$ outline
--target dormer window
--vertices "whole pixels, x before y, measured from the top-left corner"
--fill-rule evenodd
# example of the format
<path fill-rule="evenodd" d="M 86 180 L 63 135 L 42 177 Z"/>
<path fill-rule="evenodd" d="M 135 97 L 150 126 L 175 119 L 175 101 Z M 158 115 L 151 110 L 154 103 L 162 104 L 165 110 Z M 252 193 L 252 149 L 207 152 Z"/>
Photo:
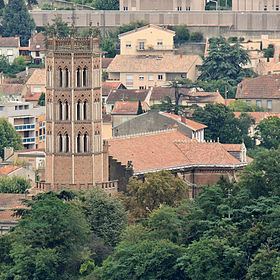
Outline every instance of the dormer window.
<path fill-rule="evenodd" d="M 36 49 L 39 49 L 40 47 L 40 45 L 38 43 L 36 46 Z"/>

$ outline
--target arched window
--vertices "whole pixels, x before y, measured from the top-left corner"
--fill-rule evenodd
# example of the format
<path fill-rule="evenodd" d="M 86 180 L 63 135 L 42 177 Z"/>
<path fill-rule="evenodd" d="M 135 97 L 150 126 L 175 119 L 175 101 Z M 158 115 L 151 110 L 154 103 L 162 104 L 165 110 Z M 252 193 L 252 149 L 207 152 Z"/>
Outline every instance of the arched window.
<path fill-rule="evenodd" d="M 59 87 L 63 87 L 63 72 L 61 68 L 59 68 L 59 78 L 58 76 L 59 80 Z"/>
<path fill-rule="evenodd" d="M 69 105 L 67 101 L 65 103 L 65 119 L 68 120 L 69 120 Z"/>
<path fill-rule="evenodd" d="M 59 139 L 58 143 L 59 141 L 58 146 L 58 150 L 59 152 L 63 152 L 63 139 L 62 134 L 59 134 L 59 138 L 58 141 Z"/>
<path fill-rule="evenodd" d="M 86 120 L 87 120 L 87 101 L 85 101 L 83 105 L 83 119 Z"/>
<path fill-rule="evenodd" d="M 59 101 L 58 115 L 59 119 L 59 120 L 63 120 L 63 105 L 61 101 Z"/>
<path fill-rule="evenodd" d="M 68 88 L 69 86 L 69 72 L 68 68 L 65 68 L 65 87 Z"/>
<path fill-rule="evenodd" d="M 77 115 L 77 120 L 80 120 L 81 118 L 80 114 L 81 112 L 81 107 L 80 109 L 81 105 L 81 102 L 79 101 L 78 100 L 76 108 L 77 110 L 76 109 Z"/>
<path fill-rule="evenodd" d="M 65 134 L 65 152 L 68 153 L 70 149 L 69 135 L 67 134 Z"/>
<path fill-rule="evenodd" d="M 88 68 L 84 67 L 83 72 L 83 87 L 86 87 L 87 85 L 87 69 Z"/>
<path fill-rule="evenodd" d="M 84 150 L 85 153 L 88 152 L 88 138 L 87 134 L 84 134 L 83 138 Z"/>
<path fill-rule="evenodd" d="M 81 87 L 81 70 L 79 67 L 77 70 L 77 76 L 76 74 L 77 78 L 77 87 Z"/>
<path fill-rule="evenodd" d="M 77 153 L 80 153 L 81 151 L 81 134 L 79 133 L 77 137 Z"/>

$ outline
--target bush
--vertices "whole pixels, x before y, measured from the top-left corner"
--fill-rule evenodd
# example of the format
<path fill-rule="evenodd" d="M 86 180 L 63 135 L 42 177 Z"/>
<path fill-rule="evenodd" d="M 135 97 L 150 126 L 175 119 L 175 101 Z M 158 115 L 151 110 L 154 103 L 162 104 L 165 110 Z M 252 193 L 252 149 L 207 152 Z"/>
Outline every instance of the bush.
<path fill-rule="evenodd" d="M 189 41 L 190 37 L 190 33 L 186 25 L 179 25 L 177 26 L 173 26 L 169 28 L 174 31 L 175 31 L 175 35 L 174 39 L 175 43 L 183 43 Z"/>
<path fill-rule="evenodd" d="M 229 37 L 228 40 L 229 43 L 234 43 L 238 42 L 238 37 Z"/>
<path fill-rule="evenodd" d="M 52 5 L 47 3 L 44 3 L 42 7 L 42 10 L 53 10 Z"/>
<path fill-rule="evenodd" d="M 193 32 L 192 32 L 190 37 L 190 41 L 197 42 L 199 42 L 203 40 L 204 38 L 202 33 L 200 32 L 195 32 L 197 31 Z"/>

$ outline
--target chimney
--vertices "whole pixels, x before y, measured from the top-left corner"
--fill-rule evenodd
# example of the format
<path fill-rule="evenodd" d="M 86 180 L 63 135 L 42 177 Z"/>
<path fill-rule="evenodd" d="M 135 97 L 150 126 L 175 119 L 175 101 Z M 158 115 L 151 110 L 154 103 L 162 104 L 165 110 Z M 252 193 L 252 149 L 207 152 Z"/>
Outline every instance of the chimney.
<path fill-rule="evenodd" d="M 185 116 L 181 116 L 181 122 L 186 123 L 186 117 Z"/>
<path fill-rule="evenodd" d="M 180 50 L 180 57 L 182 60 L 183 53 L 182 55 L 182 50 Z"/>

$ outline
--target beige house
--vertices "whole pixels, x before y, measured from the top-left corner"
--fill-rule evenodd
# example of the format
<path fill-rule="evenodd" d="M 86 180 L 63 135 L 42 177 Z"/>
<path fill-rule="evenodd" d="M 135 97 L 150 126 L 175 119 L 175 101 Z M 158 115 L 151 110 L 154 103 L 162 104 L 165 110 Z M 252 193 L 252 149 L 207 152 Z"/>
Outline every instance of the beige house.
<path fill-rule="evenodd" d="M 27 87 L 31 94 L 37 94 L 46 93 L 46 72 L 45 68 L 41 69 L 36 69 L 28 80 L 26 84 Z"/>
<path fill-rule="evenodd" d="M 205 10 L 205 0 L 151 0 L 120 0 L 120 10 L 125 11 L 130 11 L 151 10 L 157 10 L 161 11 L 165 10 L 176 11 L 186 11 L 195 10 L 200 11 Z"/>
<path fill-rule="evenodd" d="M 119 35 L 120 43 L 121 47 L 120 52 L 121 55 L 148 55 L 163 54 L 172 53 L 174 49 L 174 41 L 173 39 L 175 35 L 174 31 L 150 24 L 141 28 L 130 31 Z"/>
<path fill-rule="evenodd" d="M 278 0 L 232 0 L 232 10 L 235 11 L 279 11 L 280 3 L 280 1 Z"/>
<path fill-rule="evenodd" d="M 107 69 L 109 80 L 116 80 L 122 82 L 127 89 L 147 89 L 152 87 L 168 85 L 170 81 L 177 79 L 187 78 L 193 81 L 197 80 L 198 74 L 197 65 L 201 65 L 202 61 L 201 57 L 197 55 L 171 55 L 144 55 L 140 56 L 134 55 L 117 55 Z"/>
<path fill-rule="evenodd" d="M 2 55 L 8 58 L 9 63 L 13 63 L 14 59 L 18 57 L 19 55 L 20 42 L 20 38 L 18 36 L 12 37 L 4 37 L 0 36 L 0 55 Z"/>

